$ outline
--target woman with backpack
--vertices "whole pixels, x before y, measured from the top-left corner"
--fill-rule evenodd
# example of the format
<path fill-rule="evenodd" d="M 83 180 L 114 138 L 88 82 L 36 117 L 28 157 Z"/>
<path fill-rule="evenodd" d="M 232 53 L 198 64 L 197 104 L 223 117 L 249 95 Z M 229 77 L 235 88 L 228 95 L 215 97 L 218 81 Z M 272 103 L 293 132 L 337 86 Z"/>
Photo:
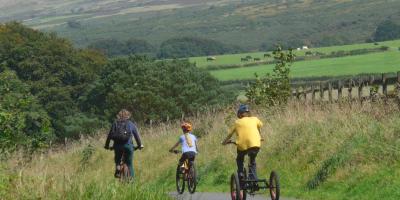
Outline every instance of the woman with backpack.
<path fill-rule="evenodd" d="M 124 162 L 128 165 L 131 177 L 134 178 L 133 159 L 134 146 L 133 143 L 132 136 L 134 137 L 137 145 L 137 149 L 141 149 L 145 146 L 142 145 L 139 133 L 135 124 L 130 120 L 131 114 L 128 110 L 122 109 L 117 115 L 117 119 L 113 124 L 108 134 L 106 142 L 104 148 L 106 149 L 114 149 L 116 170 L 115 171 L 115 178 L 118 174 L 118 165 L 121 160 L 123 153 L 125 153 L 124 158 L 125 158 Z M 113 140 L 113 147 L 111 148 L 109 146 L 110 140 Z"/>

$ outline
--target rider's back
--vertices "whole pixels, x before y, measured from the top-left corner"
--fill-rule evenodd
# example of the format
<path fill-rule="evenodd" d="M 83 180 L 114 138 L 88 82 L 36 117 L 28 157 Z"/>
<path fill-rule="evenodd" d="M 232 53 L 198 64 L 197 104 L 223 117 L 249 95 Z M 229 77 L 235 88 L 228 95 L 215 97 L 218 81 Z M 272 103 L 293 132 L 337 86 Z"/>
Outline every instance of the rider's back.
<path fill-rule="evenodd" d="M 233 129 L 232 127 L 232 132 L 236 132 L 236 138 L 237 148 L 242 151 L 254 147 L 260 147 L 261 136 L 259 132 L 259 128 L 263 125 L 261 121 L 256 117 L 244 117 L 236 120 Z"/>
<path fill-rule="evenodd" d="M 186 139 L 185 134 L 182 134 L 179 139 L 180 142 L 182 146 L 182 153 L 188 152 L 193 151 L 191 152 L 196 152 L 197 154 L 196 142 L 197 138 L 192 134 L 191 133 L 187 133 L 190 138 L 192 142 L 192 146 L 190 147 Z"/>

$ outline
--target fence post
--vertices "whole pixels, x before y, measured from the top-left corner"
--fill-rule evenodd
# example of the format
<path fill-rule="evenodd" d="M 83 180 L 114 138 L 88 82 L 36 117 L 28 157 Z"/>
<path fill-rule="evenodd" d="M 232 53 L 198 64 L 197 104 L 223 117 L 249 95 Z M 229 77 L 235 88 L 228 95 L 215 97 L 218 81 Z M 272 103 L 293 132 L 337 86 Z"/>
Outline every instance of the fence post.
<path fill-rule="evenodd" d="M 343 86 L 341 80 L 339 80 L 338 83 L 338 101 L 340 102 L 342 99 L 342 92 Z"/>
<path fill-rule="evenodd" d="M 324 99 L 324 89 L 322 84 L 320 81 L 320 85 L 319 89 L 320 91 L 319 90 L 320 94 L 320 98 L 322 102 Z"/>
<path fill-rule="evenodd" d="M 387 74 L 382 74 L 382 84 L 383 94 L 386 99 L 387 97 Z"/>
<path fill-rule="evenodd" d="M 373 93 L 373 88 L 372 90 L 374 80 L 374 76 L 370 75 L 372 76 L 369 76 L 369 88 L 370 92 L 369 97 L 371 97 L 372 99 Z"/>
<path fill-rule="evenodd" d="M 362 95 L 364 83 L 363 81 L 364 81 L 362 77 L 360 77 L 359 79 L 358 92 L 358 96 L 361 103 L 363 100 L 363 93 Z"/>
<path fill-rule="evenodd" d="M 332 84 L 330 81 L 328 84 L 328 88 L 329 102 L 332 103 L 333 102 L 332 93 Z"/>
<path fill-rule="evenodd" d="M 350 102 L 352 100 L 352 96 L 353 84 L 353 80 L 351 79 L 349 80 L 348 89 L 348 98 Z"/>
<path fill-rule="evenodd" d="M 397 74 L 397 81 L 396 85 L 397 95 L 397 101 L 399 109 L 400 111 L 400 71 L 398 71 Z"/>
<path fill-rule="evenodd" d="M 315 86 L 313 85 L 311 86 L 312 98 L 312 104 L 316 103 L 315 102 L 315 92 L 316 94 Z"/>
<path fill-rule="evenodd" d="M 296 88 L 296 96 L 297 100 L 300 100 L 299 88 Z"/>
<path fill-rule="evenodd" d="M 307 102 L 307 89 L 304 89 L 303 87 L 303 92 L 305 103 Z M 307 87 L 306 86 L 306 88 L 307 88 Z"/>
<path fill-rule="evenodd" d="M 398 71 L 397 74 L 397 83 L 400 84 L 400 71 Z"/>

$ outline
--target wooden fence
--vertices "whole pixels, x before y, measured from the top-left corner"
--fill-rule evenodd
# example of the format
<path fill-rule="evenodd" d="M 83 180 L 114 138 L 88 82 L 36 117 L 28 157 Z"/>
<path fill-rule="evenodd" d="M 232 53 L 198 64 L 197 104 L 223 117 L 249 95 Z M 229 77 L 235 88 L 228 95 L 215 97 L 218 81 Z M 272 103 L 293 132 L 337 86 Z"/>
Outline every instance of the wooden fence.
<path fill-rule="evenodd" d="M 393 98 L 397 98 L 400 103 L 400 71 L 394 76 L 390 76 L 390 74 L 385 73 L 380 75 L 360 76 L 347 79 L 343 80 L 331 81 L 319 82 L 319 84 L 310 84 L 306 83 L 294 85 L 291 87 L 295 89 L 292 92 L 293 97 L 299 100 L 305 100 L 309 99 L 314 103 L 317 99 L 316 94 L 319 93 L 319 100 L 327 100 L 332 103 L 332 102 L 346 100 L 353 100 L 357 99 L 361 101 L 377 97 L 385 99 Z M 394 85 L 394 89 L 389 94 L 388 89 L 388 85 Z M 366 97 L 364 93 L 366 88 L 369 89 L 369 93 Z M 358 95 L 353 97 L 354 93 L 353 89 L 356 90 Z M 346 90 L 347 94 L 346 98 L 342 93 Z M 337 94 L 336 98 L 333 97 Z M 376 90 L 377 87 L 380 90 Z M 326 94 L 328 95 L 326 99 Z"/>

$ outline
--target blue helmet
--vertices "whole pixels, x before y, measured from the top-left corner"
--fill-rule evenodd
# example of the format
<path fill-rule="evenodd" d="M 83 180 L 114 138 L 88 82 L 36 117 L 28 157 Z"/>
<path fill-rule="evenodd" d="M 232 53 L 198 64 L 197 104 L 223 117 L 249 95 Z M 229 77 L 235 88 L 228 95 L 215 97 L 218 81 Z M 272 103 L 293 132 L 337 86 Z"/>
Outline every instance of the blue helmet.
<path fill-rule="evenodd" d="M 250 112 L 249 107 L 249 106 L 245 104 L 241 104 L 239 107 L 238 111 L 237 112 L 237 116 L 239 116 L 241 114 L 248 112 Z"/>

